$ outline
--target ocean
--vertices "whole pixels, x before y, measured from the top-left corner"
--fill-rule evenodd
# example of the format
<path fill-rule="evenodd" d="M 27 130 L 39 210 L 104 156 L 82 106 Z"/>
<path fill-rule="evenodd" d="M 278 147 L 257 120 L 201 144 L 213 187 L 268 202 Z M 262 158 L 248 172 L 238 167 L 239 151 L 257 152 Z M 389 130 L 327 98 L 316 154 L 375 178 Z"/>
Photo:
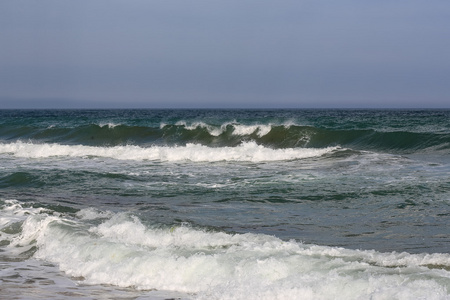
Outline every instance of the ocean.
<path fill-rule="evenodd" d="M 450 110 L 0 110 L 0 299 L 269 299 L 450 299 Z"/>

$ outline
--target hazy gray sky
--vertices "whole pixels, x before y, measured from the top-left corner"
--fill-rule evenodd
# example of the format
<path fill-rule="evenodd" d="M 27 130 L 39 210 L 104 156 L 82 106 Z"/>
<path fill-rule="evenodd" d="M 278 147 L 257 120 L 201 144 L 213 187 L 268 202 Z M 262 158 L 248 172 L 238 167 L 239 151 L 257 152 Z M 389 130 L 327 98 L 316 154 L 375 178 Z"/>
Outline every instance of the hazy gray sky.
<path fill-rule="evenodd" d="M 228 107 L 268 107 L 272 108 L 305 107 L 450 107 L 450 1 L 383 0 L 373 1 L 351 0 L 270 1 L 262 0 L 178 0 L 73 0 L 2 0 L 0 4 L 0 108 L 34 107 L 146 107 L 151 108 Z"/>

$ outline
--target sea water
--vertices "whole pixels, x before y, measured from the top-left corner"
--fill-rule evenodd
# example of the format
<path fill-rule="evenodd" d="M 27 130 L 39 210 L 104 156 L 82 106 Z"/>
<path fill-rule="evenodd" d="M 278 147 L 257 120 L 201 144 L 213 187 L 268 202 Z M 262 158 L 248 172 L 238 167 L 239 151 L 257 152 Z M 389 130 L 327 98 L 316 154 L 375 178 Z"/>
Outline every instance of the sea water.
<path fill-rule="evenodd" d="M 0 298 L 9 299 L 395 299 L 450 299 L 450 110 L 2 110 L 0 116 Z"/>

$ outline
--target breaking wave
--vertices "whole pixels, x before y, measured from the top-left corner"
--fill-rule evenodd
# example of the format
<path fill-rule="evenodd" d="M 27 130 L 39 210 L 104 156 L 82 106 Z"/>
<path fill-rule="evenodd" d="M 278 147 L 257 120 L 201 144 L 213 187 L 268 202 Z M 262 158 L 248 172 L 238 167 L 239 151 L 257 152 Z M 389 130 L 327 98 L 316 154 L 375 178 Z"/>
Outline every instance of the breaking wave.
<path fill-rule="evenodd" d="M 448 299 L 450 286 L 450 254 L 417 254 L 353 250 L 342 248 L 303 244 L 295 240 L 287 241 L 263 234 L 235 234 L 192 227 L 188 224 L 171 225 L 161 225 L 145 222 L 135 215 L 124 213 L 115 213 L 88 208 L 69 214 L 29 205 L 25 206 L 14 200 L 1 201 L 0 220 L 0 235 L 3 251 L 9 255 L 23 259 L 32 257 L 53 263 L 68 275 L 84 284 L 104 284 L 122 287 L 132 287 L 143 290 L 161 290 L 183 292 L 188 298 L 202 299 L 334 299 L 338 296 L 347 299 L 377 298 L 402 299 Z"/>
<path fill-rule="evenodd" d="M 211 147 L 234 147 L 247 143 L 253 142 L 259 145 L 276 149 L 289 148 L 323 148 L 339 146 L 361 150 L 386 151 L 401 153 L 410 153 L 424 151 L 448 151 L 450 147 L 450 134 L 445 132 L 386 131 L 380 131 L 373 129 L 334 129 L 299 125 L 290 123 L 282 124 L 241 124 L 237 122 L 227 122 L 218 125 L 201 122 L 194 122 L 178 121 L 173 124 L 162 123 L 158 126 L 134 126 L 112 123 L 84 125 L 71 128 L 63 128 L 56 126 L 48 126 L 44 128 L 29 126 L 0 126 L 0 139 L 6 142 L 29 141 L 35 143 L 55 143 L 69 145 L 100 146 L 123 146 L 128 145 L 147 146 L 151 145 L 166 146 L 186 146 L 191 143 Z"/>
<path fill-rule="evenodd" d="M 46 143 L 42 144 L 15 142 L 14 143 L 0 144 L 0 154 L 11 155 L 15 157 L 32 158 L 65 157 L 79 157 L 83 158 L 98 157 L 109 158 L 123 160 L 140 160 L 163 161 L 173 162 L 180 161 L 206 162 L 229 161 L 244 161 L 252 162 L 275 161 L 291 160 L 317 157 L 337 151 L 341 148 L 337 147 L 329 147 L 321 149 L 303 148 L 273 149 L 258 145 L 254 142 L 244 143 L 235 147 L 211 147 L 195 144 L 188 144 L 185 146 L 160 146 L 144 147 L 131 145 L 108 147 L 102 147 L 78 145 L 70 145 L 52 144 Z"/>

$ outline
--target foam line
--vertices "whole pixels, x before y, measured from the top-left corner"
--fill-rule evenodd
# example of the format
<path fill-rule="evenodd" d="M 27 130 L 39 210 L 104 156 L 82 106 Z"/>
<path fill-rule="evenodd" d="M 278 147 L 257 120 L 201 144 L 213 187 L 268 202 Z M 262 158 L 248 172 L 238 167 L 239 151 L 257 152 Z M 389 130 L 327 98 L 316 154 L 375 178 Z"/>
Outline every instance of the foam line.
<path fill-rule="evenodd" d="M 100 157 L 111 158 L 121 160 L 136 160 L 177 161 L 207 162 L 228 161 L 245 161 L 252 162 L 279 161 L 301 159 L 321 156 L 339 149 L 339 147 L 329 147 L 321 149 L 309 148 L 299 148 L 273 149 L 258 145 L 254 142 L 243 143 L 236 147 L 219 147 L 215 148 L 196 144 L 188 144 L 185 146 L 154 146 L 146 148 L 132 145 L 109 147 L 99 147 L 79 145 L 64 145 L 53 143 L 36 144 L 32 143 L 16 142 L 7 144 L 0 144 L 0 154 L 9 154 L 17 157 L 32 158 L 65 157 Z"/>

